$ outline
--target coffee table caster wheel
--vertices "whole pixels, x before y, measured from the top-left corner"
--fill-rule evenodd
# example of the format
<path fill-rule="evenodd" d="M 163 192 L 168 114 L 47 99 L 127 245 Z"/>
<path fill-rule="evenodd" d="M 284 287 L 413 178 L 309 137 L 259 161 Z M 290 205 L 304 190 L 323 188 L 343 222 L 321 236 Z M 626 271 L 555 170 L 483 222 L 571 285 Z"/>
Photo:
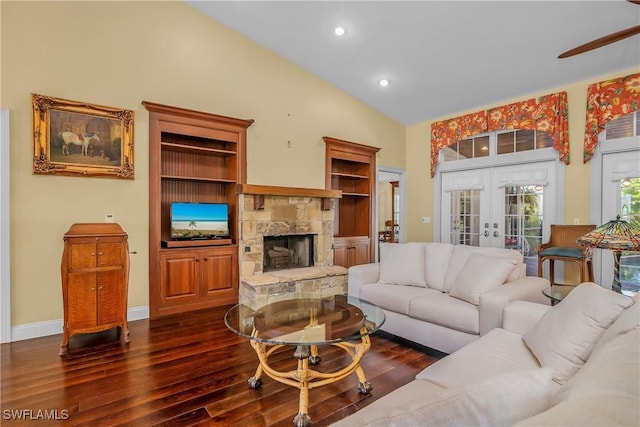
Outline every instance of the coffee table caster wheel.
<path fill-rule="evenodd" d="M 373 388 L 371 383 L 369 382 L 363 382 L 358 384 L 358 389 L 360 393 L 365 394 L 370 394 L 372 389 Z"/>
<path fill-rule="evenodd" d="M 306 414 L 299 413 L 293 418 L 293 423 L 295 427 L 306 427 L 311 426 L 311 421 L 310 417 Z"/>
<path fill-rule="evenodd" d="M 309 359 L 309 363 L 314 366 L 319 365 L 321 361 L 321 357 L 319 356 L 310 356 Z"/>
<path fill-rule="evenodd" d="M 260 388 L 262 384 L 262 380 L 261 378 L 251 377 L 248 381 L 249 387 L 255 390 L 256 390 Z"/>

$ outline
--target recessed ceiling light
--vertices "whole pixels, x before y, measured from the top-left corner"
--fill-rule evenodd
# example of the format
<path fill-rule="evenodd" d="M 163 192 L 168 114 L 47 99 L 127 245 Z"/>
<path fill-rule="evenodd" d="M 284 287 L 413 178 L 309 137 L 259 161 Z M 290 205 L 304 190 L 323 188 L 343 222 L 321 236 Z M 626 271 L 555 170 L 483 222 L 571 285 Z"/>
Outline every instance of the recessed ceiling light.
<path fill-rule="evenodd" d="M 378 81 L 379 86 L 383 87 L 387 87 L 390 83 L 390 80 L 385 78 L 383 78 Z"/>
<path fill-rule="evenodd" d="M 336 26 L 334 30 L 335 35 L 340 36 L 344 36 L 346 33 L 347 35 L 347 28 L 343 26 Z"/>

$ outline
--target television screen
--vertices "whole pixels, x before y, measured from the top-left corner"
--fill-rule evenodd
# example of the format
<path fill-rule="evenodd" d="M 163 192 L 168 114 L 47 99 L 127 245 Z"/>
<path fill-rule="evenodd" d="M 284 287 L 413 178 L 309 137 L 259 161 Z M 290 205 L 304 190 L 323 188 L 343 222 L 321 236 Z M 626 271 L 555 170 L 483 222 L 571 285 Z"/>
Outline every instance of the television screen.
<path fill-rule="evenodd" d="M 171 238 L 178 239 L 193 239 L 204 238 L 229 237 L 228 206 L 226 203 L 196 203 L 174 202 L 171 205 Z"/>

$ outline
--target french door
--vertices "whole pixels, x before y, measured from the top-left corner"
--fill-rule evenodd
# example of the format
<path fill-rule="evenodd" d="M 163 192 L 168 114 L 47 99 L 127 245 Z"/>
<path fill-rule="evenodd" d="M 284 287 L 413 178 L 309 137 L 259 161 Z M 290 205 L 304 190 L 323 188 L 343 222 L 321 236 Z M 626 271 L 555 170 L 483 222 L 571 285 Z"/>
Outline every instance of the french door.
<path fill-rule="evenodd" d="M 528 257 L 534 257 L 541 242 L 548 237 L 548 228 L 543 226 L 554 222 L 556 194 L 554 161 L 527 164 L 491 167 L 460 171 L 442 172 L 441 228 L 441 240 L 448 243 L 487 247 L 510 248 L 518 250 Z"/>
<path fill-rule="evenodd" d="M 602 161 L 602 222 L 605 223 L 614 219 L 618 216 L 622 219 L 640 228 L 640 150 L 626 151 L 603 154 Z M 622 254 L 620 262 L 620 280 L 623 292 L 631 296 L 640 290 L 640 254 L 636 252 L 628 252 Z M 608 250 L 601 250 L 601 284 L 605 287 L 610 287 L 613 280 L 614 268 L 614 262 L 612 252 Z"/>

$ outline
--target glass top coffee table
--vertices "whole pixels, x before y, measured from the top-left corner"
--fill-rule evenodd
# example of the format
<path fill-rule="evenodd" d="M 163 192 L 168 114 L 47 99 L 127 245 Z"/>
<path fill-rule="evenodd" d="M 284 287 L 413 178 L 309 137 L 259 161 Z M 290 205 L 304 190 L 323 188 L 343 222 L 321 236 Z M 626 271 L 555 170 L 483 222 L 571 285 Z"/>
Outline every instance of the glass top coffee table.
<path fill-rule="evenodd" d="M 250 387 L 257 390 L 261 385 L 263 373 L 279 382 L 300 389 L 299 411 L 293 421 L 295 426 L 306 426 L 312 424 L 308 412 L 308 390 L 329 384 L 345 378 L 355 372 L 359 380 L 358 390 L 365 395 L 371 392 L 373 386 L 366 380 L 360 361 L 371 345 L 369 335 L 378 330 L 385 320 L 385 313 L 374 305 L 353 297 L 339 295 L 320 298 L 304 298 L 285 300 L 271 303 L 255 310 L 241 304 L 232 307 L 225 315 L 225 324 L 232 331 L 250 340 L 250 344 L 257 354 L 259 362 L 255 375 L 248 380 Z M 321 361 L 318 351 L 318 346 L 330 345 L 342 348 L 350 357 L 351 361 L 345 366 L 333 372 L 318 372 L 309 365 L 318 365 Z M 269 363 L 269 356 L 284 346 L 296 347 L 292 354 L 298 361 L 296 370 L 285 372 L 274 370 Z"/>
<path fill-rule="evenodd" d="M 542 290 L 543 295 L 544 295 L 551 299 L 552 306 L 562 301 L 575 287 L 571 285 L 553 285 Z"/>

